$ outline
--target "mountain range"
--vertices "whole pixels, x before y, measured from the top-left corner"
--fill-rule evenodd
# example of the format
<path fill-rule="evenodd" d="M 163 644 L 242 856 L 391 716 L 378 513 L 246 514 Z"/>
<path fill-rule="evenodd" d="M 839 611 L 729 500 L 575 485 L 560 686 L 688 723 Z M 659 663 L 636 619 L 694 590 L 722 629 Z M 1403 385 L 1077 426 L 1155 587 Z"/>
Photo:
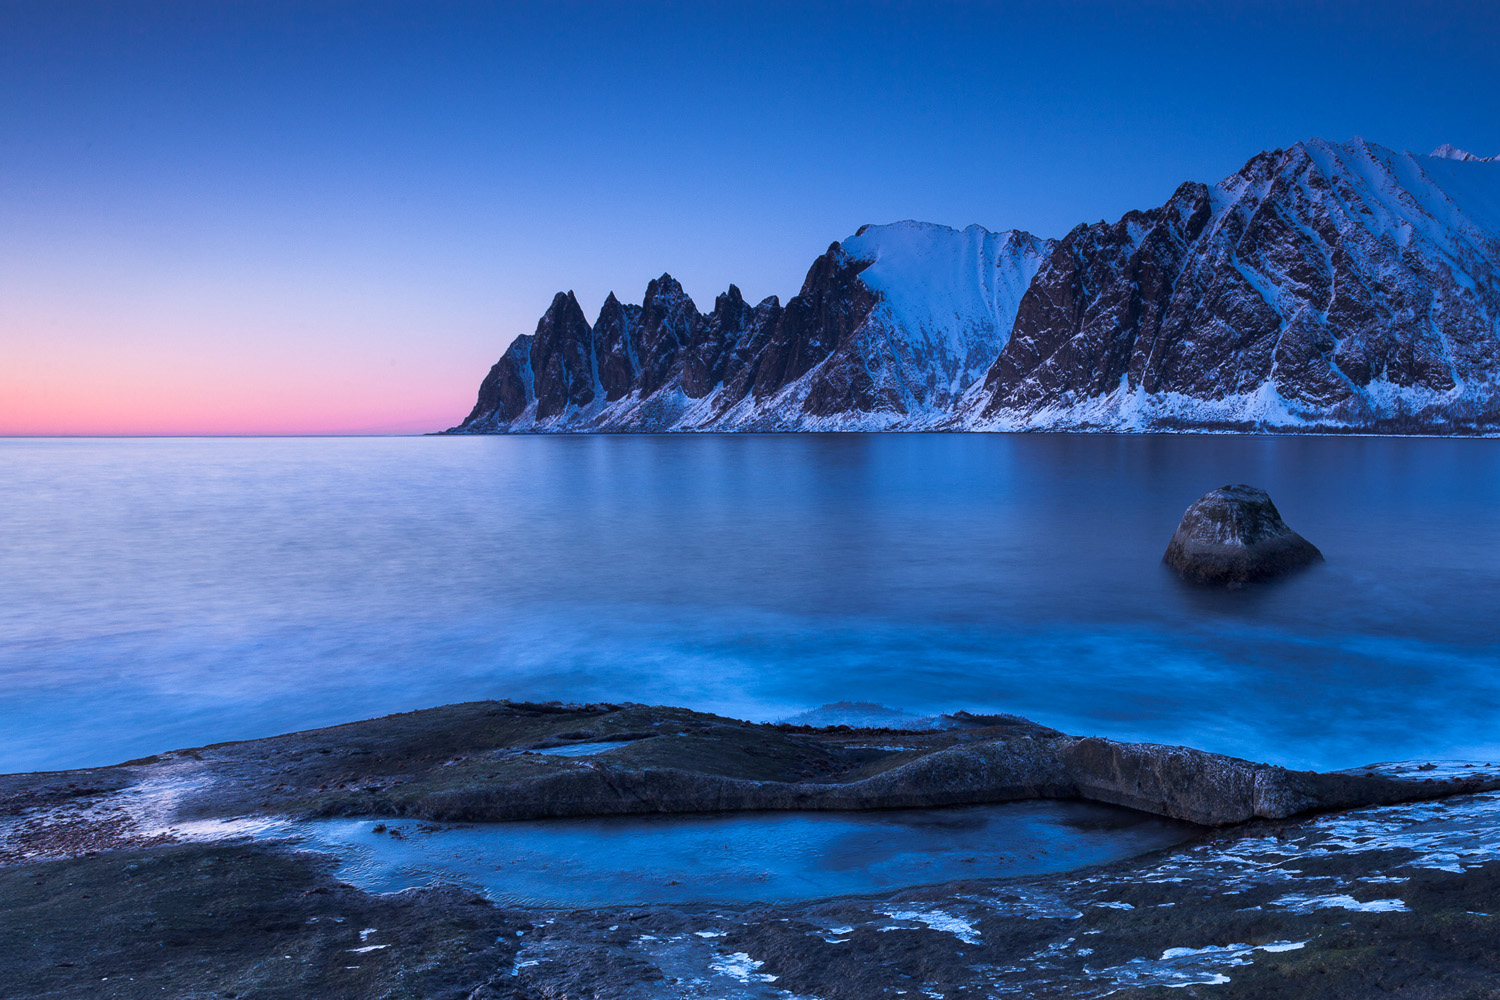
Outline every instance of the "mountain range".
<path fill-rule="evenodd" d="M 1344 143 L 1313 140 L 1259 154 L 1219 184 L 1183 183 L 1161 207 L 1077 227 L 1061 239 L 913 222 L 865 227 L 816 257 L 798 294 L 784 304 L 774 296 L 751 305 L 732 284 L 704 314 L 668 273 L 650 282 L 640 304 L 621 303 L 612 293 L 591 325 L 571 292 L 557 294 L 532 335 L 517 336 L 483 380 L 473 412 L 449 433 L 547 432 L 1017 430 L 1500 433 L 1500 158 L 1481 158 L 1449 146 L 1418 156 L 1357 139 Z"/>

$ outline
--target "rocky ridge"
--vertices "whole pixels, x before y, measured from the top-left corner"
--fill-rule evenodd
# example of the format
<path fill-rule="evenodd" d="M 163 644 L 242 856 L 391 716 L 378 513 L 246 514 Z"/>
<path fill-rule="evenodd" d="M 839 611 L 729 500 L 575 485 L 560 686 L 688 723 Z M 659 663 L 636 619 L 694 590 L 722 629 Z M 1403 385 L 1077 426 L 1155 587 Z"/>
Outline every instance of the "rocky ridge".
<path fill-rule="evenodd" d="M 799 293 L 784 305 L 774 295 L 752 306 L 733 284 L 704 315 L 669 273 L 650 281 L 640 305 L 623 304 L 611 293 L 591 326 L 572 293 L 558 293 L 533 334 L 518 337 L 483 381 L 475 408 L 455 432 L 854 429 L 934 423 L 946 417 L 1001 350 L 1021 296 L 1050 244 L 1022 232 L 991 233 L 975 225 L 961 232 L 940 226 L 909 222 L 864 228 L 815 259 Z M 914 273 L 924 276 L 917 290 L 909 282 Z"/>
<path fill-rule="evenodd" d="M 473 412 L 451 432 L 886 430 L 1303 430 L 1414 433 L 1495 433 L 1500 420 L 1500 163 L 1446 146 L 1420 157 L 1357 139 L 1343 144 L 1314 140 L 1259 154 L 1219 184 L 1185 183 L 1163 206 L 1076 228 L 1061 240 L 909 222 L 865 227 L 816 258 L 799 293 L 784 305 L 774 296 L 752 306 L 733 285 L 703 314 L 669 274 L 650 282 L 640 305 L 622 304 L 612 293 L 591 325 L 571 292 L 558 294 L 532 335 L 518 337 L 484 379 Z"/>

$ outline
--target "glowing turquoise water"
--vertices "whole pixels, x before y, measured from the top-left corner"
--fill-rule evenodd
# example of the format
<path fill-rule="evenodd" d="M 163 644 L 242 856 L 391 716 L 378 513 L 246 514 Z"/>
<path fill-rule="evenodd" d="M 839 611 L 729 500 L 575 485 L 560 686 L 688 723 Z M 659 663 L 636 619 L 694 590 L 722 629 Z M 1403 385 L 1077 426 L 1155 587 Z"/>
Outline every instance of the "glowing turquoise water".
<path fill-rule="evenodd" d="M 476 887 L 504 906 L 568 907 L 693 902 L 791 901 L 882 891 L 946 882 L 1058 872 L 1122 859 L 1179 843 L 1199 832 L 1198 828 L 1122 809 L 1081 802 L 1022 802 L 1002 805 L 854 813 L 765 813 L 499 823 L 454 828 L 386 821 L 396 834 L 374 832 L 374 820 L 329 820 L 298 825 L 309 847 L 331 851 L 343 859 L 335 877 L 370 891 L 387 892 L 444 882 Z"/>
<path fill-rule="evenodd" d="M 179 746 L 258 736 L 459 700 L 491 697 L 669 702 L 765 720 L 841 699 L 873 701 L 919 713 L 962 709 L 1018 712 L 1072 732 L 1190 743 L 1243 756 L 1326 768 L 1422 756 L 1485 758 L 1500 755 L 1500 441 L 1197 437 L 835 436 L 133 440 L 0 440 L 0 771 L 107 763 Z M 1210 594 L 1182 587 L 1158 562 L 1182 509 L 1208 489 L 1237 481 L 1267 487 L 1289 523 L 1322 548 L 1328 564 L 1276 586 Z"/>

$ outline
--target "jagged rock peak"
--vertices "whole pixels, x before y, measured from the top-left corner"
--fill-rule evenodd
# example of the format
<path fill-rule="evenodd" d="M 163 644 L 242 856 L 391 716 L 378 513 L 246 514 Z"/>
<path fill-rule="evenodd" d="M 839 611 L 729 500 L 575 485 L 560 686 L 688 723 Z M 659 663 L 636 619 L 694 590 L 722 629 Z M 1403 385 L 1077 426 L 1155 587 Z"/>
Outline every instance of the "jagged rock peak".
<path fill-rule="evenodd" d="M 557 292 L 543 317 L 538 322 L 537 333 L 541 334 L 545 328 L 556 327 L 561 324 L 571 328 L 581 325 L 585 330 L 590 328 L 573 291 Z"/>
<path fill-rule="evenodd" d="M 572 290 L 556 295 L 546 314 L 540 320 L 530 347 L 530 368 L 532 373 L 537 415 L 543 418 L 557 415 L 571 408 L 586 407 L 595 400 L 594 361 L 592 347 L 592 329 L 585 318 Z"/>
<path fill-rule="evenodd" d="M 1462 149 L 1457 148 L 1451 144 L 1445 143 L 1432 151 L 1430 155 L 1434 157 L 1469 162 L 1496 162 L 1500 157 L 1493 156 L 1489 157 L 1481 157 Z"/>
<path fill-rule="evenodd" d="M 651 300 L 663 297 L 681 297 L 691 302 L 691 299 L 686 293 L 682 286 L 670 273 L 664 272 L 661 276 L 651 279 L 648 283 L 642 305 L 648 305 Z"/>

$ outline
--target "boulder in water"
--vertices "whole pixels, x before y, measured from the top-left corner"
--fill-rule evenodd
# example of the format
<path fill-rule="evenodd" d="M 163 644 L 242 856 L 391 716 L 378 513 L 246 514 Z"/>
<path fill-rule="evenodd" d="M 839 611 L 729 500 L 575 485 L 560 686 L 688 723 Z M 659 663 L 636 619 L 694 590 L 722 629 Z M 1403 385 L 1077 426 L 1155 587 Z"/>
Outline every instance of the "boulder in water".
<path fill-rule="evenodd" d="M 1320 550 L 1286 525 L 1266 491 L 1243 484 L 1225 486 L 1207 493 L 1187 509 L 1166 550 L 1163 561 L 1185 579 L 1198 584 L 1232 586 L 1269 579 L 1304 567 L 1324 558 Z"/>

